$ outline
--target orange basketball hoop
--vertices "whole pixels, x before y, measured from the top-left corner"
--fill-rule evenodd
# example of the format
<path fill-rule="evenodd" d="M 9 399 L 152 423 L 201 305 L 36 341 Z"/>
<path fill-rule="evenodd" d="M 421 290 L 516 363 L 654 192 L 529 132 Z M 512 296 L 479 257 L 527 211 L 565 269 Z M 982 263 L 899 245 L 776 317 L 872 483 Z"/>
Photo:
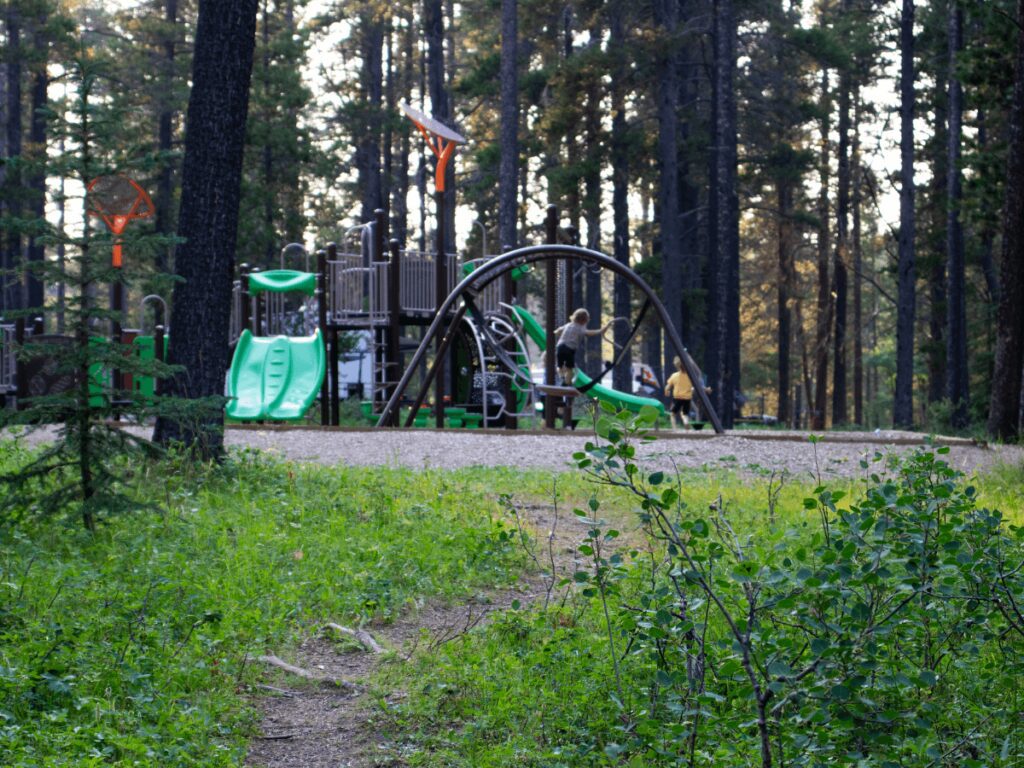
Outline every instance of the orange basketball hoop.
<path fill-rule="evenodd" d="M 152 202 L 146 191 L 133 180 L 122 174 L 98 177 L 90 182 L 87 187 L 88 213 L 102 219 L 115 236 L 115 241 L 112 251 L 112 267 L 122 268 L 122 252 L 119 238 L 130 220 L 151 217 L 155 211 Z"/>

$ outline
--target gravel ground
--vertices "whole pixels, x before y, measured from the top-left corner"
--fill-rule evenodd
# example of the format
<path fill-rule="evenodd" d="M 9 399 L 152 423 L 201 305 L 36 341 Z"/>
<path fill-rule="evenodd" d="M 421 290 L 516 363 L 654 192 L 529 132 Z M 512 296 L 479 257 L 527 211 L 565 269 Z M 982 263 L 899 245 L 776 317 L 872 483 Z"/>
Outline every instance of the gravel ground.
<path fill-rule="evenodd" d="M 335 465 L 407 467 L 416 468 L 457 468 L 473 466 L 504 466 L 561 472 L 573 467 L 571 456 L 594 436 L 583 431 L 559 433 L 446 430 L 364 430 L 245 427 L 228 429 L 225 443 L 232 447 L 249 447 L 273 453 L 290 460 Z M 639 456 L 653 468 L 731 469 L 750 474 L 774 470 L 810 478 L 815 472 L 815 447 L 808 441 L 806 433 L 737 431 L 720 435 L 691 431 L 659 433 L 658 441 L 638 447 Z M 905 452 L 925 442 L 922 435 L 907 431 L 828 433 L 817 446 L 817 460 L 822 476 L 849 476 L 859 474 L 859 458 L 877 451 Z M 1024 464 L 1024 446 L 989 446 L 951 437 L 940 441 L 950 446 L 949 463 L 968 473 L 985 472 L 998 464 Z M 43 429 L 25 438 L 32 444 L 44 443 L 53 432 Z M 148 435 L 148 430 L 138 429 L 139 434 Z"/>
<path fill-rule="evenodd" d="M 559 434 L 531 433 L 404 430 L 329 431 L 294 429 L 279 430 L 231 429 L 226 439 L 230 446 L 247 446 L 280 454 L 288 459 L 333 465 L 384 466 L 422 468 L 455 468 L 473 466 L 501 466 L 557 471 L 572 468 L 571 455 L 594 436 L 581 432 Z M 720 436 L 690 432 L 663 434 L 659 440 L 640 447 L 639 454 L 654 466 L 693 468 L 731 468 L 744 473 L 775 470 L 810 476 L 815 472 L 815 449 L 804 434 L 779 432 L 766 433 L 734 432 Z M 908 451 L 924 442 L 921 435 L 903 432 L 833 433 L 816 446 L 821 475 L 858 475 L 860 457 L 879 451 Z M 962 440 L 949 440 L 949 463 L 969 473 L 986 471 L 999 463 L 1024 463 L 1024 448 L 1015 446 L 985 446 Z"/>

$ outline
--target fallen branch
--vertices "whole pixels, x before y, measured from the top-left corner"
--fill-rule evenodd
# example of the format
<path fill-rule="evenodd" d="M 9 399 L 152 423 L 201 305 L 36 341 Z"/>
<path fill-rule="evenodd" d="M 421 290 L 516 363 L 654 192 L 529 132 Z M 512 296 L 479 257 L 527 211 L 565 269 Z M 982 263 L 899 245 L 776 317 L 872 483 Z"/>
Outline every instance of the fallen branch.
<path fill-rule="evenodd" d="M 323 628 L 333 630 L 342 635 L 353 638 L 367 651 L 376 654 L 380 654 L 385 653 L 385 649 L 377 643 L 370 633 L 360 628 L 354 629 L 339 625 L 335 623 L 326 623 Z"/>
<path fill-rule="evenodd" d="M 350 689 L 353 690 L 358 690 L 358 686 L 350 681 L 340 678 L 333 678 L 317 674 L 288 663 L 276 656 L 272 655 L 258 656 L 257 660 L 265 664 L 276 667 L 296 676 L 321 684 Z"/>
<path fill-rule="evenodd" d="M 286 697 L 296 697 L 296 692 L 270 685 L 266 684 L 258 684 L 254 687 L 264 690 L 274 692 Z"/>
<path fill-rule="evenodd" d="M 271 735 L 261 735 L 259 738 L 262 740 L 285 740 L 294 738 L 295 734 L 293 733 L 287 733 L 289 734 Z"/>

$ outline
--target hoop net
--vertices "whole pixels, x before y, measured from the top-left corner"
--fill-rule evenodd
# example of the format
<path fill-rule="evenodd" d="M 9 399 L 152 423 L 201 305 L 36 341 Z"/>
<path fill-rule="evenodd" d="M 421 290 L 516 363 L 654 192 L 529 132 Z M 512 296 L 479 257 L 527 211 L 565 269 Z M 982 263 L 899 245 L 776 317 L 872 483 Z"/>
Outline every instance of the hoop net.
<path fill-rule="evenodd" d="M 101 218 L 115 236 L 122 234 L 130 220 L 151 217 L 155 211 L 148 193 L 133 180 L 123 175 L 101 176 L 90 182 L 87 188 L 88 214 Z M 121 267 L 121 243 L 115 243 L 113 250 L 113 267 Z"/>

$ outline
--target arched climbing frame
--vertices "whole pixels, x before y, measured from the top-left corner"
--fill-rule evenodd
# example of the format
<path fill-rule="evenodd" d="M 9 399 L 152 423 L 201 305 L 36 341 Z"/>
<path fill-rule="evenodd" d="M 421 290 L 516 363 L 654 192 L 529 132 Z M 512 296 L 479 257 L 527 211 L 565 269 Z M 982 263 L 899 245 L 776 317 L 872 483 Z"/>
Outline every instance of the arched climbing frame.
<path fill-rule="evenodd" d="M 457 326 L 466 310 L 465 303 L 459 306 L 454 318 L 447 317 L 460 300 L 467 298 L 471 300 L 490 283 L 512 269 L 529 264 L 571 258 L 592 262 L 624 278 L 641 291 L 657 313 L 666 333 L 667 340 L 681 359 L 694 386 L 694 392 L 715 431 L 720 434 L 724 431 L 721 422 L 701 384 L 703 377 L 701 371 L 687 351 L 664 306 L 653 290 L 636 272 L 606 254 L 577 246 L 547 244 L 520 248 L 493 258 L 469 274 L 456 286 L 439 307 L 419 346 L 390 397 L 378 421 L 378 426 L 386 426 L 393 423 L 392 418 L 413 376 L 433 341 L 448 321 Z"/>

